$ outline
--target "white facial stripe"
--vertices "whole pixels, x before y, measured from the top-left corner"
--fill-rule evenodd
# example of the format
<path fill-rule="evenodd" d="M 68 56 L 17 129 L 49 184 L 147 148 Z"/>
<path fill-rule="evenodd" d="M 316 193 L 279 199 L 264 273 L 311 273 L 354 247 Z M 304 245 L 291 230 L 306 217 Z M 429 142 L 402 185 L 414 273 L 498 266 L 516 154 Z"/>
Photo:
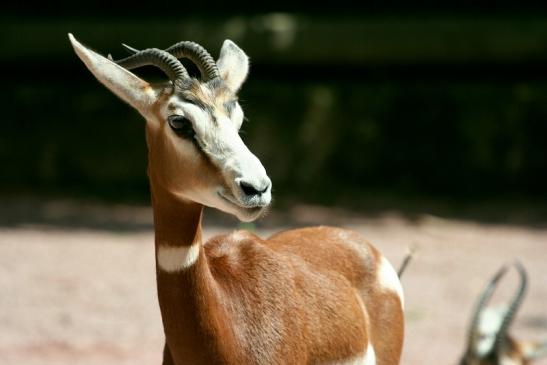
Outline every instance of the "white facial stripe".
<path fill-rule="evenodd" d="M 259 217 L 262 211 L 271 201 L 271 183 L 261 162 L 247 147 L 239 135 L 238 129 L 243 119 L 243 113 L 239 105 L 235 107 L 230 118 L 222 111 L 213 111 L 214 115 L 198 106 L 184 101 L 175 95 L 162 110 L 163 117 L 167 119 L 169 115 L 175 114 L 182 115 L 191 121 L 199 147 L 221 174 L 221 179 L 215 184 L 207 185 L 185 186 L 174 193 L 189 200 L 233 214 L 243 221 L 250 221 Z M 196 159 L 195 155 L 200 154 L 191 142 L 183 140 L 167 128 L 170 141 L 181 155 L 181 162 L 190 159 Z M 244 191 L 243 184 L 250 186 L 261 193 L 249 194 Z"/>
<path fill-rule="evenodd" d="M 227 135 L 229 131 L 229 125 L 226 126 L 217 119 L 218 126 L 213 122 L 211 117 L 208 112 L 195 105 L 187 103 L 183 103 L 181 107 L 182 113 L 192 121 L 194 130 L 204 152 L 216 162 L 218 160 L 222 160 L 224 157 L 231 149 L 226 146 L 234 136 Z M 230 125 L 231 121 L 227 121 Z M 237 130 L 235 134 L 237 135 Z"/>
<path fill-rule="evenodd" d="M 175 99 L 173 102 L 178 104 L 177 113 L 181 113 L 192 121 L 197 138 L 206 154 L 211 158 L 216 165 L 224 171 L 229 171 L 236 175 L 247 175 L 249 180 L 260 180 L 267 176 L 264 168 L 258 159 L 247 147 L 242 140 L 238 133 L 240 127 L 243 120 L 243 111 L 237 103 L 233 111 L 231 119 L 219 114 L 215 115 L 216 123 L 214 123 L 208 112 L 193 104 L 181 102 Z M 261 181 L 255 181 L 259 186 Z M 247 181 L 251 183 L 254 181 Z"/>
<path fill-rule="evenodd" d="M 188 246 L 180 246 L 174 247 L 163 244 L 159 245 L 157 255 L 157 262 L 160 269 L 166 272 L 172 273 L 182 271 L 195 264 L 199 256 L 200 244 L 199 242 Z"/>
<path fill-rule="evenodd" d="M 382 257 L 379 266 L 377 273 L 377 279 L 381 287 L 385 290 L 391 291 L 396 293 L 400 297 L 402 307 L 404 308 L 404 296 L 402 286 L 399 279 L 398 275 L 389 262 L 385 257 Z"/>
<path fill-rule="evenodd" d="M 216 115 L 216 124 L 211 120 L 211 116 L 205 111 L 194 105 L 185 105 L 185 114 L 193 121 L 196 134 L 203 150 L 221 170 L 232 184 L 236 177 L 242 177 L 248 183 L 258 186 L 262 186 L 267 185 L 266 180 L 269 182 L 266 172 L 263 166 L 256 156 L 249 150 L 242 140 L 238 133 L 238 126 L 228 118 L 222 115 Z M 238 107 L 234 110 L 235 114 L 240 113 L 239 119 L 242 119 L 242 109 Z"/>

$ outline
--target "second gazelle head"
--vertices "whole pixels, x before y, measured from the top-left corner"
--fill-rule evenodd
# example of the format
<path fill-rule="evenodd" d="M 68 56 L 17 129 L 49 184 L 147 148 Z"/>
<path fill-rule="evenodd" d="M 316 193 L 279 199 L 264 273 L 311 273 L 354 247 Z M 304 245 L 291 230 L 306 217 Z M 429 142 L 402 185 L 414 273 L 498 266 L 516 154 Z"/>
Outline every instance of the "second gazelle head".
<path fill-rule="evenodd" d="M 509 333 L 509 329 L 524 298 L 528 280 L 526 272 L 522 265 L 517 261 L 514 266 L 519 274 L 520 282 L 516 293 L 508 305 L 493 307 L 488 305 L 500 280 L 508 270 L 508 266 L 503 266 L 491 279 L 482 292 L 476 305 L 469 329 L 466 348 L 460 361 L 460 365 L 530 365 L 534 360 L 547 355 L 547 342 L 525 341 L 520 341 L 512 337 Z"/>
<path fill-rule="evenodd" d="M 69 33 L 70 40 L 77 54 L 97 79 L 146 118 L 146 132 L 149 155 L 149 175 L 153 189 L 159 188 L 180 199 L 213 207 L 234 215 L 244 221 L 254 220 L 261 215 L 271 202 L 271 182 L 258 158 L 250 152 L 238 134 L 243 120 L 243 112 L 238 102 L 237 94 L 248 73 L 249 63 L 247 55 L 232 41 L 226 40 L 222 47 L 219 58 L 216 62 L 202 46 L 192 42 L 180 42 L 165 50 L 150 48 L 141 51 L 125 46 L 132 55 L 119 61 L 104 57 L 84 46 Z M 150 65 L 160 68 L 169 78 L 171 82 L 156 87 L 128 70 L 146 65 Z M 200 78 L 191 77 L 178 58 L 187 58 L 197 66 L 201 74 Z"/>

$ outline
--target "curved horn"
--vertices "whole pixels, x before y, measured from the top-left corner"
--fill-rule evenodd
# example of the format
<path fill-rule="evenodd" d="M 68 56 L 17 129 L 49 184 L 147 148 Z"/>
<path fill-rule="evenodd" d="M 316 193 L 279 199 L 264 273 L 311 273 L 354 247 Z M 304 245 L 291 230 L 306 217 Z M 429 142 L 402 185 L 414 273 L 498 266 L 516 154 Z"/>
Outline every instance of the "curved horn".
<path fill-rule="evenodd" d="M 121 43 L 122 47 L 130 54 L 135 54 L 139 52 L 139 50 L 124 43 Z"/>
<path fill-rule="evenodd" d="M 147 65 L 152 65 L 161 69 L 171 80 L 178 87 L 183 88 L 184 86 L 185 80 L 189 79 L 188 73 L 180 61 L 168 52 L 155 48 L 151 48 L 140 51 L 127 47 L 135 51 L 131 56 L 114 62 L 127 69 L 132 69 Z"/>
<path fill-rule="evenodd" d="M 491 298 L 496 287 L 499 281 L 507 271 L 508 267 L 504 264 L 498 271 L 490 280 L 480 295 L 474 310 L 472 320 L 468 332 L 468 339 L 467 352 L 471 351 L 475 333 L 479 324 L 480 316 L 484 309 L 485 309 L 486 305 Z"/>
<path fill-rule="evenodd" d="M 194 42 L 188 41 L 181 41 L 166 49 L 166 51 L 170 53 L 177 58 L 187 58 L 197 65 L 200 71 L 203 81 L 208 81 L 214 79 L 219 78 L 220 74 L 216 63 L 210 54 L 200 45 Z"/>
<path fill-rule="evenodd" d="M 520 284 L 518 289 L 506 313 L 499 330 L 496 336 L 496 348 L 499 348 L 503 346 L 506 340 L 507 336 L 507 331 L 511 324 L 514 318 L 517 311 L 522 303 L 526 290 L 528 281 L 526 272 L 522 264 L 517 261 L 514 265 L 518 272 L 520 277 Z"/>

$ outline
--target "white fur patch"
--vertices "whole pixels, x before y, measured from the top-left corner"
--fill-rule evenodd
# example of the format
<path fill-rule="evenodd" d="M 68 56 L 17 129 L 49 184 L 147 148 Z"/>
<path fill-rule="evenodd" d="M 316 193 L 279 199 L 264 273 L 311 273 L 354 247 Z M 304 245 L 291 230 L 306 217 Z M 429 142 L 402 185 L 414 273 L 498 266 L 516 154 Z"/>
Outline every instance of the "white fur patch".
<path fill-rule="evenodd" d="M 503 307 L 487 307 L 480 315 L 479 320 L 477 341 L 474 344 L 476 353 L 481 356 L 488 354 L 492 349 L 495 344 L 496 335 L 500 328 L 507 311 L 507 309 L 504 305 Z"/>
<path fill-rule="evenodd" d="M 376 359 L 374 350 L 372 345 L 369 343 L 367 347 L 367 350 L 365 354 L 346 360 L 330 363 L 327 365 L 376 365 Z"/>
<path fill-rule="evenodd" d="M 364 365 L 376 365 L 376 361 L 375 352 L 373 347 L 371 343 L 369 342 L 365 356 Z"/>
<path fill-rule="evenodd" d="M 402 286 L 400 282 L 399 278 L 396 272 L 392 266 L 386 258 L 382 257 L 378 270 L 377 277 L 379 284 L 383 289 L 395 292 L 400 297 L 402 307 L 404 308 L 404 296 Z"/>
<path fill-rule="evenodd" d="M 175 247 L 166 245 L 161 245 L 158 247 L 157 258 L 158 267 L 164 271 L 172 273 L 173 272 L 183 271 L 193 265 L 198 260 L 200 248 L 200 243 L 195 243 L 189 246 L 179 246 Z"/>

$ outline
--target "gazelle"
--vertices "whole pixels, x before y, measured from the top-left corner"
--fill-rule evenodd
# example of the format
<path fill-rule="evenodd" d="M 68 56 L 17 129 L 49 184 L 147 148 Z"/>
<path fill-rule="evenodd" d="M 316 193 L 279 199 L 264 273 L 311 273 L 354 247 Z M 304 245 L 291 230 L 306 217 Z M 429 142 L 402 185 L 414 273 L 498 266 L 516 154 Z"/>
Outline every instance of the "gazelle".
<path fill-rule="evenodd" d="M 246 147 L 238 133 L 243 120 L 243 113 L 236 96 L 249 71 L 248 56 L 230 39 L 223 43 L 219 59 L 215 62 L 205 49 L 193 42 L 181 42 L 165 50 L 151 48 L 139 51 L 126 46 L 132 55 L 115 63 L 84 46 L 69 33 L 70 40 L 77 54 L 96 78 L 115 94 L 136 109 L 146 120 L 146 137 L 148 148 L 148 168 L 154 216 L 158 298 L 166 337 L 163 364 L 398 364 L 402 347 L 404 326 L 402 289 L 397 274 L 382 254 L 357 233 L 339 228 L 321 227 L 285 231 L 264 239 L 245 231 L 237 231 L 202 242 L 202 212 L 204 206 L 213 207 L 247 221 L 255 220 L 264 213 L 271 201 L 271 183 L 260 161 Z M 162 70 L 170 79 L 169 84 L 153 86 L 128 70 L 151 64 Z M 178 58 L 188 58 L 199 67 L 201 78 L 190 77 Z"/>
<path fill-rule="evenodd" d="M 519 274 L 520 282 L 518 290 L 508 306 L 496 307 L 486 307 L 499 281 L 507 271 L 508 267 L 504 266 L 493 276 L 481 294 L 475 308 L 468 334 L 467 348 L 460 362 L 461 365 L 525 365 L 530 364 L 532 360 L 547 355 L 547 343 L 517 341 L 508 334 L 508 330 L 523 300 L 527 285 L 527 276 L 524 267 L 518 262 L 514 265 Z"/>

